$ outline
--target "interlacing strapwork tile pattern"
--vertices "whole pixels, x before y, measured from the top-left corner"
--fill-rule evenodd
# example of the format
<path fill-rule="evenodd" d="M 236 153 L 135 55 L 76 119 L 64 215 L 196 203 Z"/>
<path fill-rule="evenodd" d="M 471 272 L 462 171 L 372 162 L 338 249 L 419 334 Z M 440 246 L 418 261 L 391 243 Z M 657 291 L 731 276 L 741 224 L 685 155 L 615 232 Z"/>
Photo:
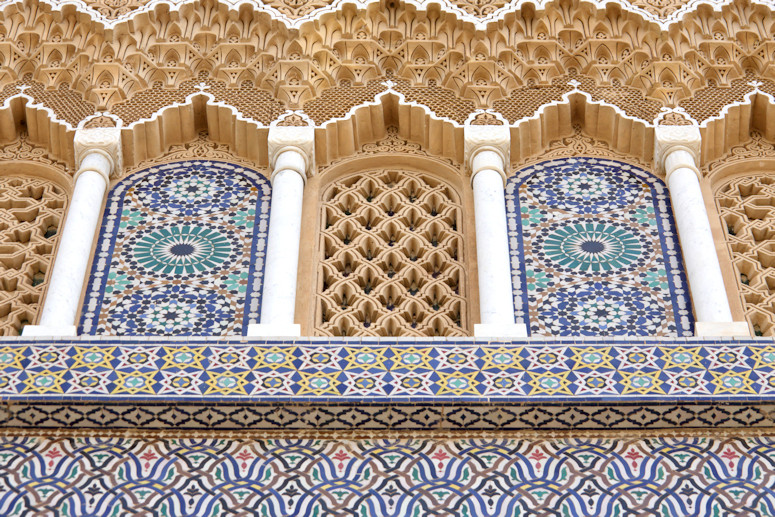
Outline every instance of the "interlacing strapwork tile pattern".
<path fill-rule="evenodd" d="M 447 183 L 429 174 L 399 170 L 383 170 L 350 176 L 337 181 L 326 190 L 322 199 L 315 334 L 332 336 L 462 336 L 467 334 L 466 288 L 461 227 L 462 209 L 459 196 Z"/>
<path fill-rule="evenodd" d="M 532 335 L 589 336 L 633 335 L 650 336 L 690 336 L 693 321 L 666 187 L 646 172 L 629 164 L 596 158 L 569 158 L 545 162 L 526 168 L 510 179 L 507 188 L 507 205 L 515 300 L 518 318 L 528 320 Z"/>
<path fill-rule="evenodd" d="M 82 333 L 108 335 L 240 335 L 247 324 L 258 320 L 268 221 L 270 190 L 268 181 L 260 174 L 247 168 L 222 162 L 196 160 L 159 165 L 133 175 L 116 186 L 110 194 L 81 323 Z"/>
<path fill-rule="evenodd" d="M 64 190 L 51 182 L 40 178 L 18 177 L 0 177 L 0 336 L 18 336 L 24 325 L 34 323 L 38 312 L 40 300 L 52 262 L 52 254 L 58 238 L 58 230 L 64 215 L 64 208 L 67 198 Z"/>
<path fill-rule="evenodd" d="M 738 278 L 738 287 L 743 299 L 746 318 L 751 325 L 755 334 L 771 336 L 775 334 L 775 274 L 773 270 L 775 261 L 775 174 L 751 174 L 731 180 L 716 191 L 716 202 L 725 232 L 726 240 Z"/>
<path fill-rule="evenodd" d="M 0 441 L 0 513 L 5 516 L 40 515 L 193 515 L 328 516 L 391 517 L 440 515 L 464 517 L 561 515 L 569 517 L 584 516 L 649 515 L 690 517 L 775 515 L 774 467 L 775 445 L 772 438 L 725 438 L 567 439 L 539 440 L 502 438 L 337 440 L 288 438 L 268 440 L 238 439 L 84 438 L 4 437 Z"/>

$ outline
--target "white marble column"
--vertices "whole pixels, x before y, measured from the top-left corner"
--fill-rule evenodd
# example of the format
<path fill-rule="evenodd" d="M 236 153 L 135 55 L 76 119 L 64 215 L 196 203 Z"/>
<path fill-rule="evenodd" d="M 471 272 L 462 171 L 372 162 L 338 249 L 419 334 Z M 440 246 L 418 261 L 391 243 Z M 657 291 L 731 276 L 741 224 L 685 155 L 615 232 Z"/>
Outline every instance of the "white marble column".
<path fill-rule="evenodd" d="M 747 323 L 733 321 L 700 184 L 699 158 L 700 148 L 700 132 L 698 126 L 657 126 L 655 130 L 655 163 L 664 170 L 672 204 L 696 318 L 696 336 L 748 336 L 749 332 Z"/>
<path fill-rule="evenodd" d="M 471 171 L 474 199 L 480 314 L 481 323 L 474 326 L 474 337 L 495 337 L 500 338 L 527 337 L 526 326 L 515 322 L 507 228 L 505 193 L 506 168 L 509 162 L 510 132 L 507 126 L 483 125 L 465 127 L 465 149 L 466 161 Z"/>
<path fill-rule="evenodd" d="M 302 215 L 303 192 L 307 175 L 313 172 L 314 128 L 310 126 L 272 126 L 268 138 L 270 161 L 272 168 L 272 194 L 267 251 L 261 306 L 260 324 L 249 324 L 247 336 L 275 337 L 286 336 L 293 337 L 300 336 L 300 325 L 294 322 Z"/>
<path fill-rule="evenodd" d="M 76 132 L 74 142 L 77 170 L 74 179 L 74 187 L 53 268 L 50 274 L 48 289 L 38 325 L 24 327 L 22 336 L 76 336 L 76 320 L 81 294 L 87 278 L 87 271 L 96 230 L 99 223 L 104 199 L 108 189 L 111 175 L 121 168 L 121 149 L 120 130 L 115 128 L 81 129 Z"/>

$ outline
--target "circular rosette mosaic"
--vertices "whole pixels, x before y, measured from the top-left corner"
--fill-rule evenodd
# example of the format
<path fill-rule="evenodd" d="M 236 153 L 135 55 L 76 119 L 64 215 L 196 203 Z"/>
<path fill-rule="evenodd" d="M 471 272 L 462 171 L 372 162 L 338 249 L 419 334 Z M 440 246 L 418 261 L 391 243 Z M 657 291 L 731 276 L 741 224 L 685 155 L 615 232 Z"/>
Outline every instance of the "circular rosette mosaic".
<path fill-rule="evenodd" d="M 610 221 L 572 219 L 553 224 L 537 238 L 534 245 L 536 257 L 562 272 L 595 276 L 616 271 L 633 270 L 646 264 L 650 254 L 651 245 L 646 234 L 622 222 Z"/>
<path fill-rule="evenodd" d="M 538 321 L 531 325 L 531 332 L 535 334 L 596 336 L 626 335 L 650 336 L 676 332 L 675 324 L 667 317 L 665 303 L 652 294 L 640 288 L 605 282 L 589 282 L 584 284 L 558 290 L 538 303 Z"/>
<path fill-rule="evenodd" d="M 133 292 L 131 295 L 120 299 L 113 310 L 109 312 L 106 325 L 108 333 L 116 335 L 223 335 L 229 332 L 235 332 L 235 321 L 234 312 L 227 297 L 214 290 L 184 285 L 167 285 Z"/>
<path fill-rule="evenodd" d="M 237 238 L 218 228 L 199 224 L 177 226 L 173 225 L 141 231 L 130 238 L 131 255 L 128 259 L 131 267 L 158 275 L 168 275 L 175 278 L 214 273 L 241 259 L 241 251 Z"/>
<path fill-rule="evenodd" d="M 567 159 L 560 161 L 547 162 L 534 167 L 542 173 L 533 175 L 525 183 L 523 188 L 541 204 L 555 209 L 579 214 L 604 212 L 619 209 L 623 206 L 636 204 L 648 190 L 648 186 L 635 176 L 625 173 L 631 167 L 622 163 L 613 164 L 600 160 L 589 158 L 585 159 Z"/>
<path fill-rule="evenodd" d="M 258 190 L 244 175 L 245 169 L 227 163 L 203 161 L 190 161 L 163 165 L 149 170 L 155 173 L 140 181 L 133 187 L 134 193 L 140 203 L 154 211 L 175 215 L 192 216 L 227 211 L 252 197 L 254 205 Z"/>

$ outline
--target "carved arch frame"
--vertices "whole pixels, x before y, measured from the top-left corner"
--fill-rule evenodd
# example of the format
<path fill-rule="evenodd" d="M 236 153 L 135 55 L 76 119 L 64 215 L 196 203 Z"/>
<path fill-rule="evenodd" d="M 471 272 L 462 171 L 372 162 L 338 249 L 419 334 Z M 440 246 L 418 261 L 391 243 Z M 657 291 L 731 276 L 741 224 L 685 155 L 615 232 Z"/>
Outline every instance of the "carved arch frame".
<path fill-rule="evenodd" d="M 735 321 L 748 321 L 744 294 L 740 284 L 741 278 L 727 239 L 727 226 L 719 209 L 718 202 L 719 191 L 736 180 L 747 177 L 775 176 L 775 156 L 769 155 L 736 157 L 732 160 L 727 160 L 736 148 L 743 148 L 754 142 L 753 133 L 749 133 L 749 138 L 730 148 L 716 159 L 705 164 L 701 183 L 706 208 L 710 221 L 714 239 L 717 244 L 717 251 L 728 298 Z M 767 133 L 761 134 L 761 139 L 773 145 L 773 137 Z M 753 336 L 754 330 L 753 325 L 749 322 Z"/>
<path fill-rule="evenodd" d="M 308 222 L 302 228 L 296 299 L 296 322 L 300 324 L 302 335 L 313 335 L 316 306 L 317 258 L 320 252 L 319 228 L 322 216 L 321 207 L 322 197 L 328 187 L 338 180 L 371 169 L 387 169 L 408 170 L 438 177 L 451 186 L 460 197 L 462 209 L 462 229 L 464 256 L 463 264 L 466 288 L 465 298 L 467 302 L 467 322 L 465 326 L 472 333 L 474 324 L 479 322 L 478 278 L 476 272 L 476 241 L 473 204 L 473 193 L 469 179 L 461 167 L 452 161 L 432 156 L 424 156 L 413 154 L 396 154 L 385 152 L 365 156 L 357 153 L 325 168 L 308 180 L 305 189 L 302 220 Z"/>

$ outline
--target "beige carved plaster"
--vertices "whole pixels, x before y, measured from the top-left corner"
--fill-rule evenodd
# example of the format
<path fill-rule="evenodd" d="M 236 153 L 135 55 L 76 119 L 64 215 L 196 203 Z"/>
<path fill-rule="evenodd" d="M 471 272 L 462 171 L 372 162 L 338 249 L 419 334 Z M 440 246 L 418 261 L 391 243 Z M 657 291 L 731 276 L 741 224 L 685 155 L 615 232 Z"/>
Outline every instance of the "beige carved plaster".
<path fill-rule="evenodd" d="M 771 33 L 775 18 L 769 3 L 711 2 L 714 8 L 698 7 L 695 2 L 645 2 L 633 10 L 625 4 L 605 7 L 585 1 L 524 3 L 476 0 L 449 2 L 362 2 L 275 0 L 267 3 L 225 0 L 152 2 L 113 0 L 59 4 L 33 0 L 23 3 L 0 1 L 0 141 L 10 142 L 26 129 L 31 141 L 46 147 L 51 155 L 72 165 L 72 131 L 83 119 L 103 110 L 120 118 L 127 166 L 152 158 L 206 130 L 214 140 L 229 144 L 240 155 L 266 165 L 266 127 L 287 109 L 303 109 L 315 123 L 319 162 L 324 164 L 358 150 L 363 143 L 384 137 L 377 128 L 393 125 L 437 154 L 460 160 L 461 123 L 479 108 L 497 111 L 512 125 L 512 157 L 522 161 L 551 141 L 572 134 L 572 124 L 581 124 L 589 134 L 607 141 L 617 150 L 646 159 L 652 145 L 654 120 L 662 108 L 680 106 L 702 129 L 704 163 L 745 140 L 752 127 L 771 139 L 775 86 L 772 63 L 775 48 Z M 653 23 L 653 16 L 670 18 L 681 12 L 682 22 Z M 372 127 L 352 120 L 364 114 L 366 105 Z"/>
<path fill-rule="evenodd" d="M 723 264 L 728 291 L 733 291 L 733 299 L 742 306 L 744 316 L 756 335 L 775 335 L 775 280 L 772 257 L 775 246 L 775 235 L 772 230 L 775 219 L 775 185 L 775 144 L 767 140 L 757 132 L 753 132 L 746 143 L 734 147 L 725 155 L 704 167 L 703 172 L 712 188 L 714 204 L 709 214 L 719 231 L 713 234 L 721 245 L 720 256 L 726 259 Z"/>
<path fill-rule="evenodd" d="M 0 336 L 18 336 L 25 325 L 35 323 L 45 291 L 65 213 L 71 181 L 64 164 L 50 159 L 44 149 L 31 145 L 23 135 L 16 141 L 0 148 Z"/>
<path fill-rule="evenodd" d="M 530 165 L 544 161 L 581 156 L 586 157 L 609 158 L 629 163 L 653 172 L 651 160 L 645 160 L 633 155 L 617 152 L 604 140 L 597 139 L 585 133 L 581 125 L 573 125 L 573 133 L 568 136 L 552 141 L 540 152 L 520 162 L 512 162 L 511 171 L 517 171 Z"/>
<path fill-rule="evenodd" d="M 315 334 L 327 336 L 467 336 L 468 319 L 466 298 L 467 286 L 462 230 L 463 218 L 461 196 L 449 184 L 432 174 L 425 174 L 400 168 L 389 168 L 380 170 L 368 170 L 338 179 L 327 187 L 322 195 L 319 236 Z"/>
<path fill-rule="evenodd" d="M 400 335 L 435 335 L 440 316 L 447 323 L 450 335 L 468 335 L 479 313 L 475 271 L 476 263 L 472 192 L 460 162 L 435 154 L 419 143 L 400 135 L 398 127 L 388 126 L 383 130 L 385 137 L 365 143 L 356 151 L 318 168 L 318 173 L 309 179 L 305 188 L 303 219 L 312 223 L 302 227 L 296 313 L 304 334 L 340 335 L 342 327 L 360 335 L 383 335 L 388 327 L 393 330 L 401 328 Z M 405 205 L 394 217 L 379 217 L 379 230 L 373 225 L 370 231 L 360 227 L 349 244 L 338 243 L 338 250 L 327 259 L 317 260 L 326 254 L 325 238 L 328 233 L 337 232 L 340 226 L 360 221 L 361 213 L 379 208 L 376 195 L 370 202 L 360 199 L 358 216 L 351 215 L 335 216 L 340 197 L 334 193 L 340 185 L 367 181 L 366 171 L 380 171 L 377 176 L 401 178 L 391 187 L 383 184 L 379 203 L 399 198 L 407 185 L 416 185 L 417 191 L 430 189 L 427 198 L 440 195 L 451 196 L 447 209 L 438 209 L 436 216 L 427 215 L 420 217 L 414 231 L 404 228 L 408 214 L 424 208 L 417 195 L 414 204 L 402 198 Z M 361 276 L 337 276 L 335 265 L 342 256 L 354 257 L 354 250 L 345 250 L 356 241 L 364 246 L 367 241 L 373 245 L 372 261 L 358 260 L 358 275 L 375 270 L 366 266 L 375 262 L 375 253 L 386 260 L 392 257 L 401 268 L 406 262 L 412 266 L 400 273 L 430 274 L 431 282 L 423 276 L 419 283 L 428 288 L 413 295 L 403 293 L 399 299 L 406 307 L 393 311 L 375 301 L 385 301 L 383 293 L 402 285 L 403 276 L 387 277 L 389 269 L 379 272 L 381 290 L 374 288 L 373 300 L 354 290 L 351 284 L 362 281 Z M 433 293 L 445 287 L 432 285 L 441 281 L 441 271 L 433 278 L 433 262 L 453 244 L 458 248 L 457 259 L 445 256 L 451 265 L 443 270 L 445 283 L 459 278 L 458 293 L 442 297 L 448 304 L 434 310 Z M 413 262 L 401 249 L 426 237 L 431 240 L 422 243 L 427 250 Z M 364 320 L 355 318 L 366 314 L 359 306 L 367 304 L 380 323 L 361 328 Z M 431 229 L 440 230 L 439 224 L 449 226 L 435 238 L 444 233 L 444 243 L 434 247 Z M 395 243 L 381 241 L 384 226 L 394 230 Z M 350 286 L 347 291 L 350 301 L 342 310 L 340 287 L 345 290 L 345 284 Z M 337 222 L 325 229 L 327 205 Z M 324 294 L 321 288 L 322 275 L 331 277 Z M 411 307 L 418 319 L 412 328 Z M 324 306 L 327 322 L 322 322 Z M 341 303 L 332 305 L 334 298 Z"/>
<path fill-rule="evenodd" d="M 431 88 L 428 94 L 446 92 L 484 108 L 524 87 L 550 87 L 554 78 L 576 73 L 587 89 L 597 89 L 626 112 L 639 102 L 632 94 L 666 106 L 691 98 L 701 88 L 722 90 L 748 74 L 764 79 L 772 76 L 770 57 L 772 13 L 768 7 L 737 2 L 717 10 L 699 9 L 685 14 L 679 38 L 655 24 L 644 23 L 642 16 L 619 9 L 600 10 L 588 3 L 575 1 L 565 5 L 550 2 L 539 8 L 517 5 L 499 22 L 478 30 L 464 21 L 457 5 L 447 17 L 432 7 L 419 8 L 399 2 L 369 3 L 356 11 L 342 6 L 322 10 L 317 21 L 308 21 L 290 32 L 255 4 L 243 4 L 237 17 L 228 2 L 182 3 L 171 11 L 154 2 L 154 10 L 131 9 L 127 18 L 108 31 L 90 17 L 64 16 L 46 4 L 7 4 L 0 14 L 0 52 L 4 56 L 0 83 L 13 83 L 31 75 L 34 101 L 46 103 L 64 120 L 72 116 L 69 105 L 55 105 L 42 94 L 65 85 L 82 94 L 83 101 L 103 110 L 152 89 L 155 97 L 167 90 L 176 91 L 185 81 L 211 79 L 236 92 L 251 87 L 264 91 L 288 107 L 301 107 L 330 88 L 365 85 L 372 80 L 395 77 L 416 88 Z"/>

